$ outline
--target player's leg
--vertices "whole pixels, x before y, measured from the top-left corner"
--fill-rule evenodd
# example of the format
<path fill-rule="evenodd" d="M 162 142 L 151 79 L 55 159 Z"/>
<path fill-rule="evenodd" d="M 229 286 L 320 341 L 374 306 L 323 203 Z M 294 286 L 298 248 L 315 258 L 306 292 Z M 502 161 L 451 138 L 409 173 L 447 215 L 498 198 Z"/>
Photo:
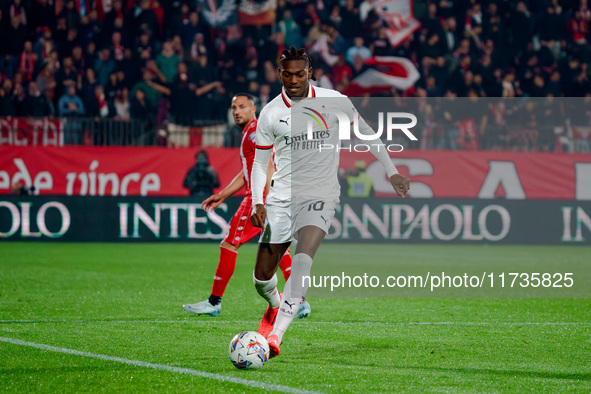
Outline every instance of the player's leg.
<path fill-rule="evenodd" d="M 285 282 L 289 279 L 291 273 L 292 257 L 290 253 L 289 249 L 288 249 L 283 256 L 279 264 L 279 268 L 281 269 Z"/>
<path fill-rule="evenodd" d="M 259 333 L 266 337 L 272 329 L 275 322 L 280 302 L 280 296 L 277 287 L 277 279 L 276 272 L 282 257 L 285 253 L 290 243 L 279 244 L 261 243 L 259 244 L 253 277 L 253 281 L 258 294 L 266 300 L 268 304 L 267 308 L 258 329 Z"/>
<path fill-rule="evenodd" d="M 297 242 L 296 250 L 292 260 L 292 273 L 285 286 L 282 300 L 273 330 L 267 339 L 271 350 L 271 358 L 279 354 L 279 346 L 286 331 L 291 323 L 301 304 L 303 298 L 306 294 L 309 281 L 304 281 L 305 276 L 309 278 L 314 257 L 322 241 L 328 232 L 331 220 L 334 215 L 334 208 L 337 201 L 303 201 L 294 206 L 294 229 Z"/>
<path fill-rule="evenodd" d="M 311 268 L 314 256 L 326 234 L 325 231 L 315 226 L 306 226 L 299 230 L 298 235 L 298 242 L 295 255 L 292 261 L 292 273 L 284 288 L 283 298 L 273 330 L 269 336 L 276 335 L 279 343 L 300 307 L 300 304 L 307 291 L 308 285 L 308 281 L 302 280 L 306 277 L 310 277 Z"/>
<path fill-rule="evenodd" d="M 188 312 L 197 315 L 203 315 L 218 316 L 221 312 L 221 301 L 226 288 L 235 270 L 238 249 L 245 243 L 260 233 L 260 229 L 256 228 L 251 224 L 249 219 L 251 203 L 250 197 L 245 197 L 241 203 L 238 209 L 231 220 L 229 229 L 224 239 L 220 245 L 220 255 L 213 282 L 212 289 L 210 296 L 207 300 L 193 304 L 187 304 L 183 305 L 183 309 Z"/>
<path fill-rule="evenodd" d="M 292 238 L 291 211 L 291 203 L 288 201 L 277 200 L 269 198 L 266 205 L 266 224 L 260 239 L 253 278 L 257 291 L 268 303 L 267 309 L 259 326 L 259 332 L 266 337 L 272 329 L 278 311 L 280 300 L 280 296 L 277 290 L 277 279 L 276 272 L 282 258 L 290 245 Z"/>
<path fill-rule="evenodd" d="M 187 312 L 196 315 L 203 315 L 218 316 L 221 312 L 221 303 L 223 294 L 228 283 L 235 269 L 239 245 L 233 245 L 224 240 L 220 245 L 220 256 L 213 282 L 213 288 L 211 294 L 207 300 L 192 304 L 184 304 L 183 309 Z"/>
<path fill-rule="evenodd" d="M 291 256 L 289 248 L 282 258 L 279 265 L 286 283 L 291 274 L 292 257 Z M 308 301 L 304 298 L 301 303 L 299 308 L 294 318 L 300 319 L 309 317 L 311 313 L 311 307 Z"/>
<path fill-rule="evenodd" d="M 284 279 L 287 282 L 291 274 L 291 269 L 292 259 L 289 248 L 281 260 L 279 267 L 282 271 Z M 294 318 L 307 318 L 311 313 L 311 307 L 307 300 L 303 298 L 299 308 Z"/>
<path fill-rule="evenodd" d="M 224 240 L 220 247 L 220 258 L 216 270 L 212 286 L 212 291 L 209 299 L 212 304 L 216 305 L 220 303 L 226 288 L 235 270 L 238 250 L 241 245 L 234 245 L 225 240 Z"/>

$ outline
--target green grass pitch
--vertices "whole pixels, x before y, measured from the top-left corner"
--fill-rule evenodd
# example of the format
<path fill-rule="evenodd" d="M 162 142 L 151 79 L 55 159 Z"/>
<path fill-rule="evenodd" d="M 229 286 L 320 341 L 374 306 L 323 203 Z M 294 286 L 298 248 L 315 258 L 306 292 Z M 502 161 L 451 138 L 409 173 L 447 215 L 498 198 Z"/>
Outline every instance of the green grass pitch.
<path fill-rule="evenodd" d="M 236 271 L 224 296 L 222 314 L 216 318 L 191 316 L 182 311 L 181 304 L 200 301 L 208 297 L 219 251 L 217 244 L 85 244 L 1 242 L 0 253 L 0 392 L 256 392 L 270 390 L 332 392 L 425 392 L 591 391 L 591 299 L 449 298 L 311 298 L 312 314 L 308 319 L 295 321 L 285 336 L 281 355 L 256 372 L 234 369 L 227 356 L 228 342 L 241 330 L 256 330 L 265 306 L 252 285 L 252 270 L 256 251 L 254 243 L 241 248 Z M 396 245 L 396 253 L 418 263 L 453 256 L 467 256 L 476 263 L 484 256 L 489 264 L 496 256 L 523 256 L 541 260 L 569 256 L 586 262 L 591 254 L 591 247 L 457 246 L 447 245 Z M 314 263 L 319 265 L 346 250 L 359 250 L 359 245 L 326 244 Z M 51 346 L 42 349 L 17 342 Z"/>

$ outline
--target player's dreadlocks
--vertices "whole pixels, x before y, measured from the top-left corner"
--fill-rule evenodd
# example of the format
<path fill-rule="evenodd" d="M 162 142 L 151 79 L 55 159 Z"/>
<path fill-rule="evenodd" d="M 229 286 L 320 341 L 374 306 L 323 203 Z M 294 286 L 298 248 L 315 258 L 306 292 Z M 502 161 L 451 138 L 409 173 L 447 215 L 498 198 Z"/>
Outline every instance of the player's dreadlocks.
<path fill-rule="evenodd" d="M 280 66 L 282 66 L 285 60 L 305 60 L 310 66 L 312 59 L 308 54 L 305 48 L 296 49 L 294 46 L 290 46 L 288 49 L 283 49 L 281 57 L 280 55 L 279 62 Z M 311 79 L 316 82 L 316 77 L 312 73 Z"/>

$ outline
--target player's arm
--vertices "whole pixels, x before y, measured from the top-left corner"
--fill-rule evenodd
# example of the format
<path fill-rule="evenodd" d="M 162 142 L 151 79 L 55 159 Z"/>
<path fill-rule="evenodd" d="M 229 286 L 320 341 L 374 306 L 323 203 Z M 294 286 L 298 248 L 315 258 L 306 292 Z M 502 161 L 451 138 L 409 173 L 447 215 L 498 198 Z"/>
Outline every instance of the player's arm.
<path fill-rule="evenodd" d="M 201 205 L 203 209 L 209 212 L 210 211 L 216 208 L 227 198 L 231 196 L 244 187 L 245 183 L 244 178 L 242 172 L 239 172 L 233 179 L 231 183 L 218 193 L 211 196 L 204 200 Z"/>
<path fill-rule="evenodd" d="M 266 211 L 263 198 L 265 189 L 267 185 L 270 162 L 273 152 L 274 138 L 273 127 L 269 125 L 269 115 L 268 106 L 262 110 L 258 120 L 255 140 L 256 144 L 255 155 L 252 168 L 250 186 L 251 184 L 253 211 L 251 217 L 252 226 L 263 228 L 265 223 L 266 215 Z"/>
<path fill-rule="evenodd" d="M 265 187 L 265 195 L 268 195 L 270 189 L 272 177 L 275 171 L 274 163 L 273 161 L 273 157 L 270 158 L 267 170 L 267 179 Z"/>
<path fill-rule="evenodd" d="M 399 196 L 404 198 L 410 189 L 410 184 L 409 179 L 399 173 L 395 166 L 392 162 L 388 154 L 385 146 L 380 139 L 378 139 L 370 144 L 370 151 L 382 165 L 385 169 L 391 184 L 395 191 Z M 360 117 L 358 118 L 359 132 L 365 135 L 376 135 L 375 131 Z"/>
<path fill-rule="evenodd" d="M 263 200 L 263 194 L 268 182 L 268 175 L 271 156 L 272 158 L 272 149 L 270 148 L 263 149 L 257 148 L 255 154 L 252 170 L 251 180 L 251 184 L 253 207 L 253 212 L 251 216 L 251 221 L 253 226 L 263 228 L 266 217 L 266 211 Z"/>

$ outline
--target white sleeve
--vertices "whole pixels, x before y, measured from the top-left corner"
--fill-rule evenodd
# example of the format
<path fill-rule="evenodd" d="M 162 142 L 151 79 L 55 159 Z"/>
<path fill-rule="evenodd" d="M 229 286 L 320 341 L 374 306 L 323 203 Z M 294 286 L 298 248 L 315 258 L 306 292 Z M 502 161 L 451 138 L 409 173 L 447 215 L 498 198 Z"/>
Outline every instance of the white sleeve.
<path fill-rule="evenodd" d="M 275 137 L 273 133 L 273 128 L 269 124 L 269 117 L 271 111 L 267 111 L 267 106 L 261 112 L 259 118 L 257 122 L 257 127 L 255 140 L 256 148 L 259 149 L 271 149 L 274 143 Z"/>
<path fill-rule="evenodd" d="M 251 180 L 252 202 L 254 207 L 258 204 L 263 204 L 264 191 L 266 184 L 268 167 L 273 151 L 274 137 L 268 121 L 268 112 L 263 109 L 258 120 L 255 140 L 256 144 L 255 156 L 252 169 Z"/>
<path fill-rule="evenodd" d="M 271 158 L 273 150 L 271 149 L 261 149 L 257 148 L 255 152 L 255 156 L 252 169 L 251 180 L 252 201 L 253 207 L 259 204 L 263 204 L 264 189 L 265 189 L 267 178 L 267 173 L 269 162 Z"/>
<path fill-rule="evenodd" d="M 369 141 L 370 152 L 375 156 L 385 169 L 387 174 L 388 178 L 398 173 L 398 171 L 387 153 L 387 149 L 379 137 L 377 139 Z M 365 121 L 351 105 L 352 113 L 348 115 L 350 119 L 357 119 L 359 132 L 364 135 L 375 135 L 376 133 Z M 351 127 L 353 127 L 352 123 Z"/>

